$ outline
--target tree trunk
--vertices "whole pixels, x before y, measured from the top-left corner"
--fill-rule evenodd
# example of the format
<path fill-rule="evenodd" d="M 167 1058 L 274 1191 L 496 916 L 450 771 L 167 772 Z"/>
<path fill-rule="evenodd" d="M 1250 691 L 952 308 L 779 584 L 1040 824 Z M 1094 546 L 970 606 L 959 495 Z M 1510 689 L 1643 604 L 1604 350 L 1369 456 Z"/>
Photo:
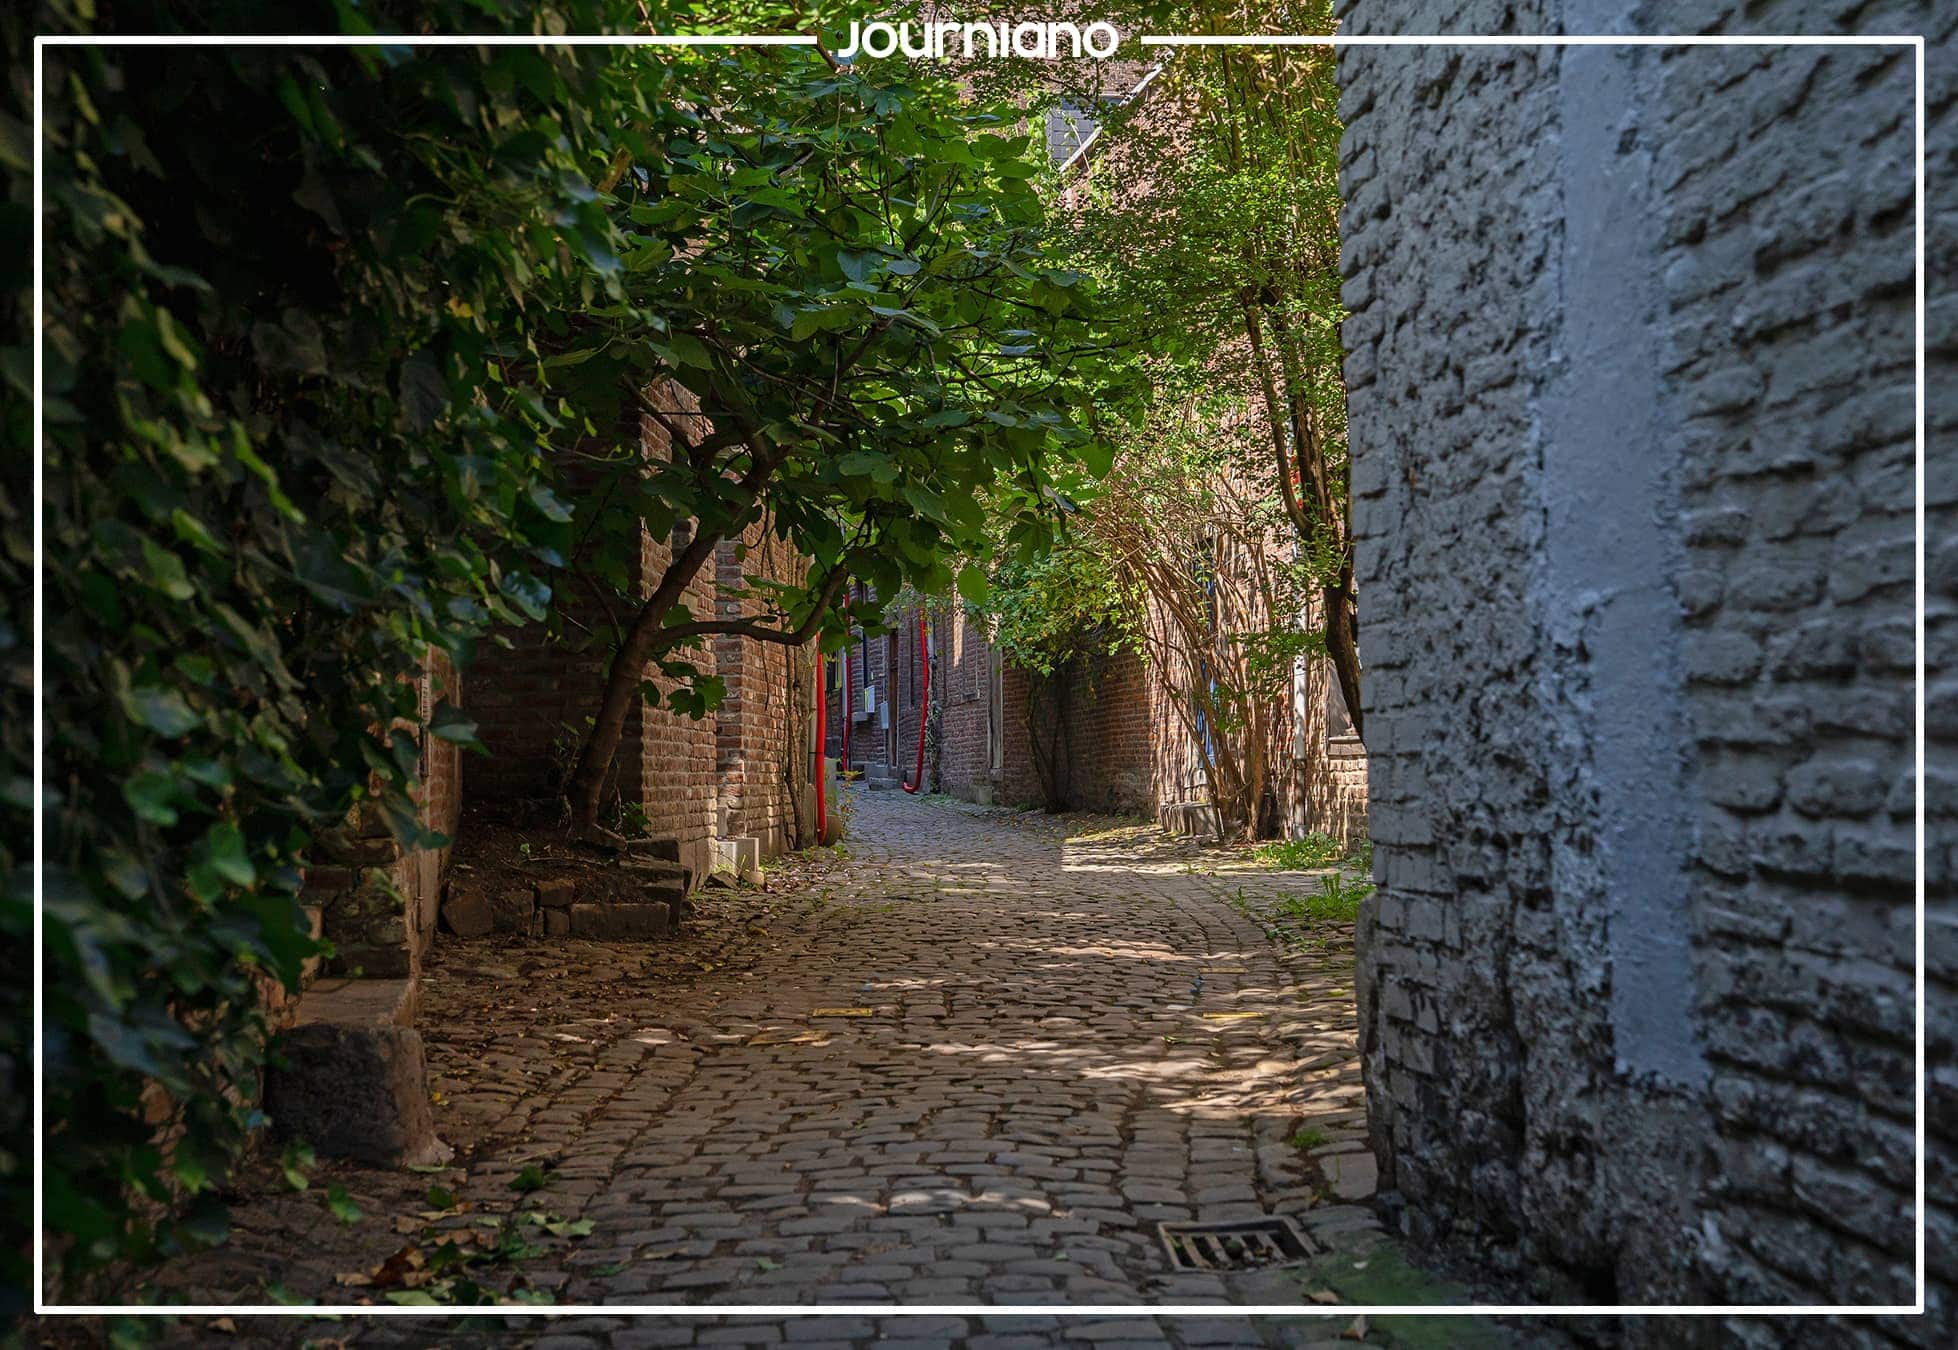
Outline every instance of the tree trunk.
<path fill-rule="evenodd" d="M 1351 599 L 1351 564 L 1349 560 L 1342 569 L 1339 585 L 1325 587 L 1322 594 L 1326 620 L 1325 626 L 1326 644 L 1355 735 L 1364 743 L 1363 712 L 1360 701 L 1361 688 L 1356 615 Z"/>
<path fill-rule="evenodd" d="M 669 565 L 652 595 L 643 603 L 611 663 L 599 708 L 565 792 L 574 837 L 604 840 L 597 821 L 606 781 L 630 712 L 638 697 L 646 666 L 663 648 L 661 629 L 665 619 L 718 544 L 719 535 L 698 534 Z"/>

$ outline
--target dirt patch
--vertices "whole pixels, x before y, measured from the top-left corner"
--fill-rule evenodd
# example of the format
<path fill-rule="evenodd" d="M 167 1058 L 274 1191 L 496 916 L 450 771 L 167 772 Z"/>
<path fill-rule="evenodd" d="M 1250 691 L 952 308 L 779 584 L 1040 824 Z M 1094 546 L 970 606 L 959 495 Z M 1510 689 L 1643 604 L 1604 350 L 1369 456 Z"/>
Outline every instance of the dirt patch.
<path fill-rule="evenodd" d="M 616 853 L 569 840 L 558 827 L 538 822 L 525 822 L 479 810 L 466 810 L 457 831 L 449 876 L 450 883 L 493 891 L 511 886 L 561 879 L 573 880 L 581 903 L 633 902 L 641 898 L 645 877 L 622 866 Z"/>

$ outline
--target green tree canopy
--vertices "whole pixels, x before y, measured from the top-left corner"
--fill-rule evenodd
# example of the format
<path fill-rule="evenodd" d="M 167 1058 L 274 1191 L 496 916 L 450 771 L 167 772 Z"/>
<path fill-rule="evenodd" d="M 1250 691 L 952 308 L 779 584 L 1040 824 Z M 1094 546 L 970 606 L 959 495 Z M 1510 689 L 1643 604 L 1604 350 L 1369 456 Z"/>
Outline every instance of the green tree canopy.
<path fill-rule="evenodd" d="M 1036 181 L 1044 151 L 1018 126 L 1015 110 L 976 104 L 942 75 L 894 62 L 839 68 L 817 51 L 638 56 L 634 78 L 654 110 L 611 194 L 622 293 L 577 315 L 572 340 L 547 359 L 579 407 L 619 400 L 659 421 L 675 442 L 671 457 L 647 465 L 629 436 L 614 458 L 628 485 L 605 496 L 634 506 L 599 523 L 615 535 L 600 557 L 637 558 L 625 534 L 690 521 L 690 537 L 625 629 L 570 795 L 578 824 L 589 829 L 612 750 L 650 659 L 681 676 L 695 675 L 684 649 L 717 633 L 738 632 L 766 640 L 843 642 L 845 619 L 833 602 L 848 577 L 867 582 L 878 596 L 949 589 L 953 557 L 975 558 L 969 590 L 995 537 L 1016 548 L 1040 539 L 1056 495 L 1080 495 L 1113 454 L 1094 430 L 1095 402 L 1120 386 L 1127 368 L 1089 278 L 1061 263 Z M 760 622 L 692 615 L 679 597 L 719 542 L 760 520 L 810 561 L 802 584 L 773 587 L 774 615 Z M 702 708 L 695 680 L 675 705 Z M 876 623 L 876 613 L 857 606 L 853 621 Z"/>
<path fill-rule="evenodd" d="M 420 730 L 412 680 L 432 647 L 462 662 L 504 626 L 545 618 L 580 523 L 558 474 L 568 452 L 597 445 L 632 505 L 593 524 L 615 544 L 691 519 L 694 545 L 764 520 L 812 561 L 758 627 L 784 641 L 842 625 L 826 606 L 844 575 L 942 589 L 954 552 L 985 552 L 983 498 L 1016 548 L 1039 539 L 1045 511 L 1107 464 L 1079 391 L 1120 374 L 1087 282 L 1055 259 L 1034 181 L 1036 152 L 1008 112 L 975 105 L 897 63 L 838 71 L 815 52 L 727 53 L 539 45 L 427 47 L 379 39 L 357 48 L 61 48 L 47 52 L 46 663 L 48 1221 L 67 1267 L 175 1251 L 222 1235 L 221 1188 L 232 1157 L 254 1128 L 267 982 L 293 987 L 315 945 L 297 896 L 312 841 L 362 802 L 376 805 L 410 844 L 433 843 L 416 819 L 417 730 L 473 745 L 469 722 L 447 704 Z M 108 31 L 595 32 L 681 26 L 686 12 L 617 1 L 262 6 L 118 5 Z M 10 228 L 26 221 L 28 73 L 15 63 L 0 156 L 9 174 Z M 716 621 L 665 605 L 634 622 L 649 651 L 678 664 Z M 673 425 L 678 453 L 648 465 L 619 427 L 647 405 Z M 32 796 L 17 719 L 8 718 L 5 808 L 21 820 Z M 41 31 L 91 31 L 94 12 L 62 0 L 36 19 Z M 4 922 L 25 932 L 29 889 L 8 852 Z M 26 569 L 23 519 L 4 518 L 10 600 Z M 738 27 L 793 31 L 795 14 L 759 6 Z M 23 392 L 31 366 L 23 333 L 4 373 Z M 705 420 L 659 401 L 684 388 Z M 19 650 L 19 627 L 0 625 L 0 655 Z M 643 663 L 621 648 L 633 698 Z"/>

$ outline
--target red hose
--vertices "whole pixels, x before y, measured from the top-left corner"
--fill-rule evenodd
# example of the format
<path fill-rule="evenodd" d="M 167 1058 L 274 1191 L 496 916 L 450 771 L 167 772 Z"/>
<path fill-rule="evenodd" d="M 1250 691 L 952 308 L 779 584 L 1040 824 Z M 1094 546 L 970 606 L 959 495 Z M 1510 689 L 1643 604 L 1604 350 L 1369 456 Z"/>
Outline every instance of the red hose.
<path fill-rule="evenodd" d="M 826 752 L 827 725 L 826 720 L 826 697 L 824 683 L 824 661 L 819 648 L 815 658 L 816 697 L 815 720 L 816 762 L 815 767 L 815 807 L 817 844 L 824 842 L 826 834 L 826 807 L 825 774 L 823 764 Z"/>
<path fill-rule="evenodd" d="M 920 721 L 917 743 L 915 781 L 903 784 L 904 790 L 911 794 L 917 793 L 922 785 L 925 751 L 926 727 L 928 721 L 931 663 L 927 635 L 927 622 L 925 612 L 921 605 L 918 623 L 918 640 L 923 674 L 920 707 Z"/>

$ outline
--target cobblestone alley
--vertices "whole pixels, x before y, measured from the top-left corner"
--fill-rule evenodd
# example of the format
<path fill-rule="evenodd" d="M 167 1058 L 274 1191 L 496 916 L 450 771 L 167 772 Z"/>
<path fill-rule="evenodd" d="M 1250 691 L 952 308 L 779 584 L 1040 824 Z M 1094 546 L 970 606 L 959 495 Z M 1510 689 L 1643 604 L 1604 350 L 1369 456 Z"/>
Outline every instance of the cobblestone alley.
<path fill-rule="evenodd" d="M 446 939 L 428 979 L 424 1011 L 439 1131 L 458 1156 L 442 1173 L 402 1174 L 329 1165 L 311 1190 L 245 1205 L 228 1247 L 175 1269 L 173 1298 L 385 1302 L 415 1289 L 452 1293 L 429 1252 L 527 1213 L 530 1244 L 511 1264 L 470 1268 L 485 1287 L 528 1289 L 562 1303 L 1150 1303 L 1331 1301 L 1325 1261 L 1364 1264 L 1378 1242 L 1354 1037 L 1350 929 L 1321 946 L 1275 943 L 1259 915 L 1304 877 L 1234 866 L 1146 828 L 1105 819 L 1026 816 L 853 789 L 847 861 L 777 876 L 772 893 L 707 891 L 685 937 L 653 946 Z M 1170 1267 L 1157 1222 L 1254 1217 L 1289 1213 L 1328 1250 L 1319 1269 L 1178 1273 Z M 587 1317 L 514 1332 L 642 1344 L 774 1339 L 782 1322 L 652 1322 Z M 799 1321 L 791 1333 L 840 1340 L 870 1333 L 1007 1346 L 1023 1319 L 866 1319 Z M 1299 1335 L 1270 1323 L 1165 1321 L 1067 1323 L 1067 1336 L 1228 1344 Z M 401 1338 L 415 1324 L 396 1319 L 340 1327 L 364 1344 Z M 1313 1335 L 1339 1336 L 1348 1317 L 1315 1317 Z M 343 1186 L 350 1209 L 321 1203 L 321 1185 Z"/>

